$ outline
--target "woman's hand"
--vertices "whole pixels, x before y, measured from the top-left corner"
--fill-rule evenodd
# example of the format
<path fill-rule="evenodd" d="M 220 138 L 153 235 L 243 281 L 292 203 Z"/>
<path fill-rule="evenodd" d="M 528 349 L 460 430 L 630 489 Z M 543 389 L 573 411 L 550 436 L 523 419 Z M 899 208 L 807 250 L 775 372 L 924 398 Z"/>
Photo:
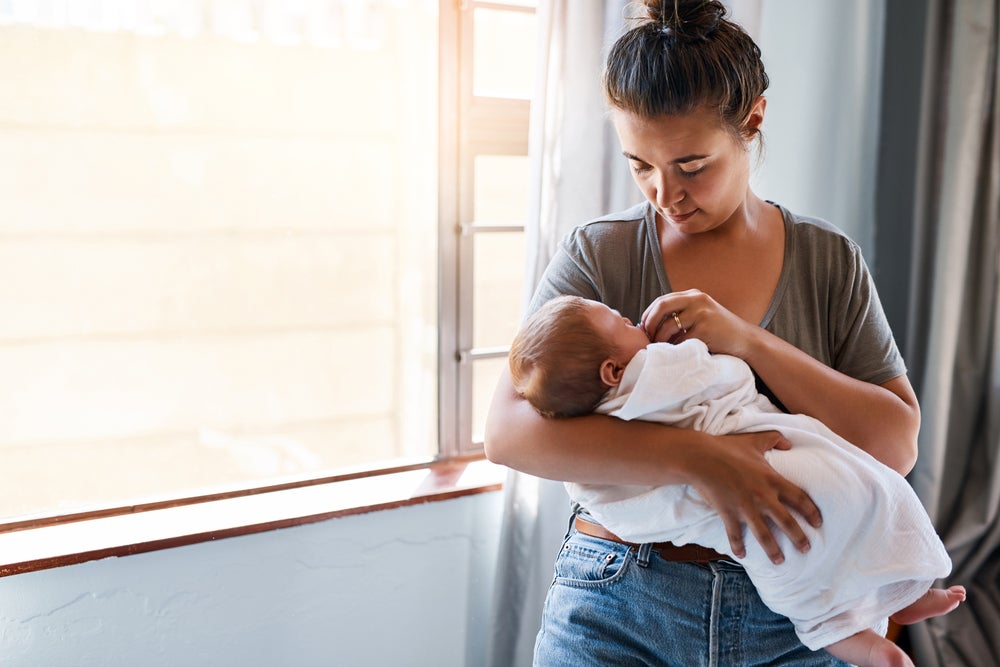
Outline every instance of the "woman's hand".
<path fill-rule="evenodd" d="M 642 327 L 653 342 L 664 342 L 679 343 L 690 338 L 697 338 L 703 341 L 713 353 L 723 353 L 743 358 L 746 353 L 745 347 L 753 331 L 757 329 L 722 306 L 706 293 L 694 289 L 662 295 L 648 306 L 641 319 Z"/>
<path fill-rule="evenodd" d="M 820 511 L 804 491 L 777 473 L 765 459 L 764 453 L 771 449 L 788 449 L 792 446 L 779 432 L 766 432 L 720 436 L 707 439 L 694 455 L 688 469 L 694 487 L 702 497 L 722 517 L 733 553 L 740 558 L 746 555 L 743 526 L 747 527 L 771 560 L 779 565 L 784 559 L 769 521 L 786 534 L 797 549 L 805 554 L 810 548 L 809 541 L 798 520 L 789 509 L 794 510 L 813 526 L 818 528 L 822 522 Z"/>

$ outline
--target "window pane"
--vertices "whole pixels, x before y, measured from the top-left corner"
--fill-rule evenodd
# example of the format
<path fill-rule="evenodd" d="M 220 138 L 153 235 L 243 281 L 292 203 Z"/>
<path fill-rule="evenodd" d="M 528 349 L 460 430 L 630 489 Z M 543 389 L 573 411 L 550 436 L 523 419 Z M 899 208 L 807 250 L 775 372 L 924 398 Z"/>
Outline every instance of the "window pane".
<path fill-rule="evenodd" d="M 500 358 L 476 360 L 473 366 L 473 400 L 472 433 L 473 442 L 482 443 L 486 417 L 496 384 L 502 370 L 507 364 L 507 357 Z"/>
<path fill-rule="evenodd" d="M 534 82 L 533 77 L 525 73 L 534 73 L 536 20 L 533 13 L 487 9 L 475 9 L 474 14 L 474 67 L 473 94 L 479 96 L 530 99 Z"/>
<path fill-rule="evenodd" d="M 46 1 L 23 17 L 0 4 L 0 77 L 11 84 L 0 95 L 0 302 L 0 406 L 0 517 L 77 509 L 316 474 L 344 466 L 436 452 L 437 3 L 418 0 L 312 3 L 152 3 L 87 3 L 92 12 L 55 12 Z"/>
<path fill-rule="evenodd" d="M 476 233 L 474 260 L 474 330 L 473 347 L 508 346 L 519 326 L 525 267 L 525 241 L 523 232 Z"/>
<path fill-rule="evenodd" d="M 497 223 L 523 225 L 526 219 L 528 206 L 529 162 L 527 156 L 476 156 L 475 163 L 474 219 L 478 222 Z"/>
<path fill-rule="evenodd" d="M 505 346 L 509 344 L 519 324 L 525 262 L 524 234 L 520 232 L 481 232 L 476 234 L 474 245 L 474 347 Z M 528 159 L 524 156 L 478 156 L 475 160 L 475 182 L 474 215 L 477 222 L 489 224 L 523 224 L 526 216 L 528 192 Z"/>

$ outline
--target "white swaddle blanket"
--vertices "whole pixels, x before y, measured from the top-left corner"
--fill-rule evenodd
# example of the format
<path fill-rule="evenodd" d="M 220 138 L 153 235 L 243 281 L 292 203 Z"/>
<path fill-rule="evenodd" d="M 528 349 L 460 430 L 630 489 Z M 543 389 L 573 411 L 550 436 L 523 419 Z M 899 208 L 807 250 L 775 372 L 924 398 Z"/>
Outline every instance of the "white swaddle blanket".
<path fill-rule="evenodd" d="M 639 352 L 627 367 L 622 383 L 607 396 L 597 411 L 626 420 L 643 419 L 718 434 L 778 430 L 793 444 L 790 450 L 770 450 L 765 457 L 775 470 L 808 492 L 823 514 L 824 525 L 818 530 L 801 521 L 813 548 L 801 555 L 782 532 L 775 531 L 786 562 L 775 566 L 748 532 L 743 565 L 767 607 L 793 621 L 798 637 L 813 651 L 870 627 L 884 628 L 885 617 L 919 599 L 937 579 L 949 574 L 952 563 L 918 499 L 904 478 L 809 416 L 784 414 L 756 391 L 752 370 L 740 359 L 725 355 L 711 355 L 703 342 L 692 339 L 677 345 L 658 342 Z M 669 541 L 679 545 L 695 543 L 732 556 L 723 522 L 690 485 L 657 486 L 585 485 L 567 483 L 567 490 L 596 520 L 623 539 L 636 543 Z"/>

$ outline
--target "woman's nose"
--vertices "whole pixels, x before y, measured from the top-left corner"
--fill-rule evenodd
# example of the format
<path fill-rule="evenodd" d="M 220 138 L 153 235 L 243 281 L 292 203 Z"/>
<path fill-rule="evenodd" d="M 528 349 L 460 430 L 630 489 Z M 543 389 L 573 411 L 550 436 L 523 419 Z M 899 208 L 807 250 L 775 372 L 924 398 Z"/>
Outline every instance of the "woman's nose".
<path fill-rule="evenodd" d="M 660 178 L 658 186 L 657 197 L 657 205 L 664 210 L 683 200 L 686 194 L 681 184 L 676 181 L 676 179 L 670 179 L 665 175 Z"/>

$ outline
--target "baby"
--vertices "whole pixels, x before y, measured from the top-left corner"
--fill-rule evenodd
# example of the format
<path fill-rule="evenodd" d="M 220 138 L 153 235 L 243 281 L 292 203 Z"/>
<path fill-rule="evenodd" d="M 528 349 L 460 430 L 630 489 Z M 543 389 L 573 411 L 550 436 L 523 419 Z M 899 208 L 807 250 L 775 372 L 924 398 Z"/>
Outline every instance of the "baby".
<path fill-rule="evenodd" d="M 786 561 L 775 566 L 757 542 L 750 540 L 741 562 L 766 605 L 790 619 L 801 641 L 812 650 L 824 648 L 838 658 L 861 667 L 912 664 L 903 651 L 872 628 L 884 626 L 886 616 L 903 625 L 950 612 L 965 599 L 965 588 L 930 589 L 933 580 L 949 575 L 952 563 L 916 495 L 902 477 L 809 416 L 785 414 L 757 392 L 751 367 L 737 357 L 710 354 L 704 343 L 693 338 L 677 345 L 650 342 L 644 331 L 602 303 L 567 295 L 549 301 L 526 322 L 512 344 L 509 361 L 514 387 L 544 416 L 558 418 L 598 412 L 627 420 L 640 419 L 717 434 L 778 430 L 793 446 L 787 450 L 772 449 L 765 454 L 772 468 L 808 492 L 825 517 L 822 530 L 803 524 L 812 546 L 807 555 L 797 551 L 783 534 L 778 536 Z M 566 483 L 570 496 L 601 524 L 623 540 L 639 543 L 668 541 L 677 545 L 698 544 L 733 557 L 723 522 L 691 486 L 656 486 L 586 485 Z"/>

